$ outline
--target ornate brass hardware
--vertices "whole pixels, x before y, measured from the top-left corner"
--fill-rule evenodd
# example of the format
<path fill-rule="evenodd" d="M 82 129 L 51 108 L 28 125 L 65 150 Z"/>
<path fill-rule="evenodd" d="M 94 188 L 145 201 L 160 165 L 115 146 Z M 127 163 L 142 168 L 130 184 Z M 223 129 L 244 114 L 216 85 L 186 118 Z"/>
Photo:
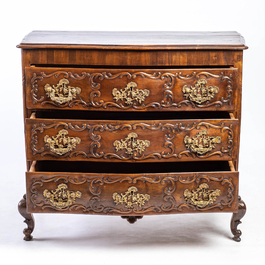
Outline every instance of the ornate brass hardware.
<path fill-rule="evenodd" d="M 189 99 L 189 100 L 197 103 L 200 104 L 214 98 L 215 94 L 217 94 L 219 91 L 219 87 L 215 86 L 206 86 L 207 82 L 207 80 L 205 79 L 199 79 L 195 84 L 195 85 L 193 88 L 192 86 L 190 87 L 186 85 L 183 86 L 182 90 L 184 94 L 184 97 Z"/>
<path fill-rule="evenodd" d="M 68 131 L 64 129 L 61 129 L 55 137 L 53 136 L 51 137 L 47 135 L 44 137 L 44 141 L 53 153 L 60 155 L 66 154 L 66 153 L 71 151 L 76 148 L 77 144 L 81 143 L 81 139 L 77 137 L 66 137 L 66 136 L 68 133 Z"/>
<path fill-rule="evenodd" d="M 128 105 L 134 104 L 133 103 L 133 101 L 137 101 L 140 105 L 145 99 L 145 97 L 149 96 L 150 92 L 148 89 L 140 90 L 142 89 L 135 89 L 137 86 L 138 85 L 134 82 L 129 82 L 123 91 L 122 88 L 119 92 L 117 88 L 115 88 L 112 90 L 112 94 L 114 98 L 116 101 L 125 99 L 125 103 Z"/>
<path fill-rule="evenodd" d="M 74 203 L 76 198 L 81 198 L 82 193 L 79 191 L 75 191 L 77 192 L 66 190 L 69 187 L 65 184 L 59 184 L 56 190 L 54 191 L 52 190 L 50 191 L 46 189 L 43 191 L 43 195 L 48 202 L 53 206 L 60 209 L 67 207 L 73 204 Z"/>
<path fill-rule="evenodd" d="M 141 154 L 145 149 L 145 148 L 150 146 L 150 141 L 146 140 L 143 140 L 135 139 L 139 136 L 135 133 L 129 133 L 125 140 L 115 140 L 113 144 L 116 150 L 116 152 L 120 150 L 125 149 L 127 154 L 133 154 L 134 150 L 135 151 Z"/>
<path fill-rule="evenodd" d="M 50 86 L 50 84 L 46 84 L 44 87 L 44 89 L 46 93 L 47 96 L 51 98 L 52 101 L 54 101 L 59 104 L 63 104 L 72 100 L 76 98 L 77 95 L 81 93 L 81 88 L 77 87 L 66 86 L 69 84 L 69 80 L 64 78 L 64 79 L 59 80 L 59 83 L 55 86 Z"/>
<path fill-rule="evenodd" d="M 200 208 L 203 208 L 210 204 L 212 204 L 216 201 L 218 196 L 220 196 L 221 192 L 219 189 L 213 190 L 208 190 L 209 188 L 208 184 L 204 183 L 200 185 L 199 186 L 194 192 L 194 190 L 190 191 L 191 190 L 187 189 L 184 191 L 184 197 L 187 202 Z"/>
<path fill-rule="evenodd" d="M 127 208 L 133 208 L 135 204 L 136 205 L 139 207 L 141 207 L 146 203 L 144 202 L 149 201 L 150 197 L 150 195 L 148 194 L 143 194 L 135 193 L 139 190 L 136 187 L 132 186 L 133 187 L 129 187 L 127 191 L 123 194 L 118 194 L 117 192 L 113 193 L 113 198 L 114 202 L 116 205 L 121 204 L 125 204 L 123 205 Z"/>
<path fill-rule="evenodd" d="M 190 137 L 187 135 L 185 136 L 184 141 L 186 147 L 191 151 L 200 155 L 202 155 L 210 151 L 215 148 L 216 144 L 222 143 L 221 142 L 221 137 L 219 136 L 214 137 L 212 136 L 205 136 L 209 133 L 208 132 L 207 130 L 202 130 L 198 132 L 198 134 L 194 137 Z"/>

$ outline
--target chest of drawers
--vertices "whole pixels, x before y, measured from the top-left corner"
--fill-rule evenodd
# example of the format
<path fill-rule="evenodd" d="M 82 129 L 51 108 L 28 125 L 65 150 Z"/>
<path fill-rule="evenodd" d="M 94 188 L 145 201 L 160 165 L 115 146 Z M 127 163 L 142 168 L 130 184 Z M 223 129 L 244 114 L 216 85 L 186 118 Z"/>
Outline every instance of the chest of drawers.
<path fill-rule="evenodd" d="M 238 165 L 240 134 L 242 78 L 242 57 L 245 46 L 243 37 L 236 32 L 62 32 L 34 31 L 25 37 L 18 47 L 22 49 L 22 62 L 27 169 L 26 176 L 26 194 L 19 203 L 18 209 L 27 224 L 24 240 L 31 240 L 34 227 L 33 213 L 61 213 L 115 215 L 122 217 L 133 223 L 144 215 L 213 212 L 232 212 L 231 229 L 234 240 L 240 241 L 241 232 L 237 227 L 246 211 L 246 206 L 238 195 Z"/>

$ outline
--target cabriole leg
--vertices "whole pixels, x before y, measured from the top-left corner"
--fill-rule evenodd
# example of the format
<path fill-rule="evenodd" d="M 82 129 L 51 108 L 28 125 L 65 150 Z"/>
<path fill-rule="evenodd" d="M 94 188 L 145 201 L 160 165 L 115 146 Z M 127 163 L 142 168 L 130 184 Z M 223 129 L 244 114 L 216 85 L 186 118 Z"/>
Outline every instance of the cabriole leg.
<path fill-rule="evenodd" d="M 23 232 L 25 236 L 24 239 L 24 240 L 28 241 L 32 240 L 33 237 L 31 235 L 34 229 L 34 219 L 32 214 L 27 213 L 26 208 L 26 195 L 24 195 L 22 200 L 19 202 L 18 206 L 18 210 L 21 215 L 25 218 L 25 221 L 23 221 L 27 224 L 28 228 L 25 228 Z"/>
<path fill-rule="evenodd" d="M 238 211 L 237 213 L 233 213 L 233 215 L 231 221 L 231 231 L 234 236 L 233 239 L 234 240 L 237 242 L 240 242 L 241 240 L 240 235 L 241 237 L 242 233 L 241 230 L 237 229 L 237 226 L 242 223 L 241 222 L 240 220 L 243 218 L 246 212 L 246 205 L 243 200 L 242 201 L 240 195 L 238 199 L 239 200 Z"/>

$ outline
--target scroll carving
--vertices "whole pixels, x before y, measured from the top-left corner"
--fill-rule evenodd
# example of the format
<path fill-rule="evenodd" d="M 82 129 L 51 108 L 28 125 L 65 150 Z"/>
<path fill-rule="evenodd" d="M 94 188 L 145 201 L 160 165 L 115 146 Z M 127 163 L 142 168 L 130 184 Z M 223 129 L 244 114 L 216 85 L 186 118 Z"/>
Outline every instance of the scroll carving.
<path fill-rule="evenodd" d="M 171 174 L 167 176 L 156 176 L 150 177 L 138 176 L 134 177 L 126 176 L 113 177 L 100 176 L 92 178 L 82 175 L 82 177 L 58 175 L 48 179 L 41 176 L 33 180 L 30 186 L 30 196 L 31 204 L 34 208 L 39 207 L 43 210 L 48 209 L 54 209 L 58 211 L 80 211 L 84 213 L 93 213 L 104 214 L 111 213 L 119 215 L 133 214 L 138 215 L 153 213 L 164 213 L 173 211 L 182 211 L 185 209 L 192 211 L 205 211 L 217 208 L 221 210 L 232 207 L 235 197 L 235 187 L 232 178 L 222 176 L 218 177 L 206 175 L 183 176 Z M 161 190 L 154 200 L 151 195 L 138 193 L 137 188 L 143 182 L 145 187 L 149 187 L 150 190 L 155 189 Z M 87 189 L 87 197 L 82 199 L 82 204 L 78 203 L 76 199 L 81 197 L 81 192 L 66 191 L 67 187 L 66 183 L 70 183 L 76 187 L 76 190 Z M 222 195 L 222 199 L 216 200 L 220 194 L 219 189 L 213 191 L 206 189 L 213 183 L 219 187 L 225 186 L 225 191 Z M 108 190 L 115 190 L 118 183 L 122 183 L 125 188 L 128 184 L 128 190 L 124 193 L 119 194 L 118 192 L 108 193 Z M 176 190 L 182 185 L 185 191 L 184 196 L 181 201 L 176 201 Z M 58 181 L 62 182 L 65 194 L 64 204 L 60 202 L 61 195 L 56 190 L 59 189 Z M 201 190 L 205 189 L 204 193 L 198 190 L 194 191 L 189 191 L 189 187 L 194 183 L 198 183 Z M 44 188 L 47 183 L 54 184 L 57 188 L 55 191 L 49 191 Z M 48 195 L 49 192 L 54 195 L 54 199 L 51 199 L 51 195 Z M 106 196 L 109 198 L 107 201 Z"/>
<path fill-rule="evenodd" d="M 189 105 L 193 108 L 207 108 L 213 106 L 221 107 L 226 104 L 231 104 L 233 97 L 233 74 L 226 75 L 222 72 L 218 74 L 214 74 L 209 72 L 194 72 L 190 75 L 182 76 L 182 72 L 176 74 L 176 78 L 180 80 L 194 80 L 195 84 L 194 87 L 186 85 L 182 87 L 183 96 L 187 99 L 172 104 L 180 109 L 184 105 L 189 106 Z M 213 100 L 216 96 L 220 90 L 220 88 L 216 86 L 205 86 L 209 80 L 207 79 L 218 80 L 220 84 L 226 81 L 226 96 L 215 100 Z"/>
<path fill-rule="evenodd" d="M 31 136 L 31 148 L 33 156 L 39 154 L 43 156 L 49 155 L 56 156 L 64 155 L 70 158 L 74 156 L 82 156 L 83 159 L 91 159 L 99 160 L 112 159 L 125 161 L 130 159 L 139 160 L 167 160 L 182 159 L 183 156 L 194 158 L 206 158 L 214 156 L 232 156 L 234 144 L 234 136 L 233 123 L 227 126 L 225 122 L 217 124 L 213 124 L 206 122 L 194 122 L 190 124 L 174 123 L 156 123 L 150 124 L 141 122 L 132 124 L 126 123 L 98 124 L 91 125 L 85 123 L 80 126 L 70 123 L 57 122 L 50 124 L 41 123 L 32 125 Z M 207 131 L 213 129 L 226 137 L 226 141 L 219 150 L 214 150 L 215 146 L 220 142 L 219 136 L 209 137 L 210 145 L 207 142 L 208 136 L 203 135 L 196 138 L 187 136 L 179 139 L 183 142 L 183 151 L 177 152 L 174 140 L 179 133 L 184 132 L 201 131 L 205 130 Z M 137 139 L 138 135 L 133 131 L 141 129 L 144 135 L 144 131 L 158 131 L 163 132 L 163 137 L 164 145 L 157 150 L 148 153 L 148 147 L 152 144 L 147 140 Z M 131 131 L 125 139 L 117 140 L 113 141 L 113 152 L 104 152 L 104 148 L 100 148 L 102 138 L 101 133 L 106 132 L 121 132 L 125 130 Z M 65 137 L 68 131 L 80 132 L 87 131 L 87 137 L 92 141 L 87 148 L 82 150 L 75 150 L 76 146 L 82 141 L 79 137 Z M 46 135 L 44 140 L 48 147 L 38 147 L 38 140 L 41 134 L 52 128 L 57 129 L 62 128 L 56 136 L 52 136 Z M 185 144 L 189 148 L 185 150 Z M 126 150 L 123 152 L 117 152 L 121 150 Z"/>
<path fill-rule="evenodd" d="M 81 104 L 85 107 L 88 107 L 88 103 L 84 101 L 80 95 L 81 93 L 81 88 L 77 87 L 67 86 L 70 82 L 69 80 L 79 81 L 84 79 L 88 77 L 89 73 L 82 72 L 82 75 L 65 71 L 57 71 L 50 74 L 47 74 L 43 72 L 39 73 L 39 76 L 37 73 L 33 73 L 31 80 L 31 95 L 33 104 L 37 104 L 39 103 L 44 106 L 48 104 L 62 108 L 67 107 L 72 107 Z M 44 95 L 40 97 L 38 95 L 43 93 L 39 92 L 39 82 L 50 78 L 54 78 L 59 79 L 57 86 L 51 86 L 48 84 L 44 84 L 43 91 L 45 92 L 46 98 Z"/>
<path fill-rule="evenodd" d="M 33 73 L 31 80 L 31 96 L 33 104 L 52 105 L 62 108 L 67 107 L 71 108 L 80 105 L 84 108 L 94 108 L 105 109 L 110 108 L 125 109 L 136 109 L 140 110 L 155 109 L 181 108 L 184 106 L 190 106 L 193 108 L 206 108 L 214 106 L 219 107 L 232 104 L 234 86 L 232 74 L 227 75 L 223 72 L 216 74 L 208 72 L 194 72 L 185 76 L 180 72 L 158 72 L 148 73 L 141 71 L 136 72 L 122 71 L 117 73 L 103 72 L 87 72 L 85 71 L 80 74 L 69 71 L 56 71 L 49 74 L 43 72 L 39 73 Z M 119 80 L 124 77 L 128 82 L 124 89 L 113 88 L 111 92 L 113 97 L 113 101 L 106 101 L 101 88 L 101 82 L 107 80 Z M 159 81 L 161 85 L 160 99 L 155 100 L 151 97 L 149 89 L 136 89 L 137 84 L 145 79 L 147 79 L 155 82 Z M 88 79 L 89 89 L 87 92 L 82 91 L 83 96 L 81 97 L 81 88 L 66 86 L 69 81 L 79 81 Z M 194 87 L 187 85 L 182 86 L 182 90 L 185 100 L 179 100 L 179 97 L 175 98 L 175 95 L 180 88 L 175 86 L 178 82 L 191 81 L 195 83 Z M 216 98 L 218 94 L 222 88 L 215 86 L 207 86 L 206 83 L 210 80 L 217 80 L 221 84 L 225 82 L 225 96 Z M 43 85 L 44 94 L 40 91 L 39 83 L 50 78 L 58 79 L 57 86 Z"/>

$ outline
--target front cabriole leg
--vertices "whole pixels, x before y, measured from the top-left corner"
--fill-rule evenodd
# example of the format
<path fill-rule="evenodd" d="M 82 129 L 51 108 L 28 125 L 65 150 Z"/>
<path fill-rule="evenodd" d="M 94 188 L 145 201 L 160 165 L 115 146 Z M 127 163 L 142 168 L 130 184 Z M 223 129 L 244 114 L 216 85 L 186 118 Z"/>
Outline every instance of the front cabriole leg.
<path fill-rule="evenodd" d="M 242 201 L 240 195 L 238 199 L 239 201 L 238 208 L 238 212 L 233 214 L 231 221 L 231 231 L 234 236 L 233 239 L 234 240 L 237 242 L 240 242 L 241 240 L 240 235 L 241 237 L 242 233 L 241 230 L 237 229 L 237 227 L 241 222 L 240 220 L 243 218 L 246 212 L 246 205 L 243 200 Z"/>
<path fill-rule="evenodd" d="M 32 240 L 33 237 L 31 235 L 34 229 L 34 220 L 33 215 L 27 212 L 26 209 L 26 195 L 24 195 L 22 200 L 19 202 L 18 206 L 18 210 L 21 215 L 25 218 L 25 221 L 23 221 L 27 224 L 28 228 L 25 228 L 23 232 L 25 235 L 24 240 L 28 241 Z"/>

